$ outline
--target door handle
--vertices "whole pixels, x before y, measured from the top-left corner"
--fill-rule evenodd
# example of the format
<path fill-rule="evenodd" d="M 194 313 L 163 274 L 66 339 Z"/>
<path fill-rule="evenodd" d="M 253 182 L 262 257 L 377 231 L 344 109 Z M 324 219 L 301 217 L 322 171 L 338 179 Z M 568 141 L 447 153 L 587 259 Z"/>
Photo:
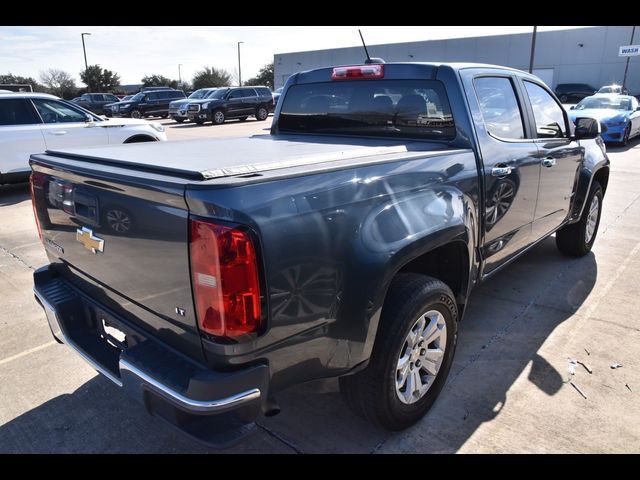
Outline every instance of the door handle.
<path fill-rule="evenodd" d="M 501 177 L 509 175 L 512 173 L 512 167 L 508 166 L 503 166 L 505 167 L 493 167 L 491 171 L 492 176 L 499 177 Z"/>
<path fill-rule="evenodd" d="M 67 133 L 67 131 L 61 130 L 56 130 L 48 132 L 52 135 L 60 136 L 62 135 L 66 135 Z"/>
<path fill-rule="evenodd" d="M 542 165 L 549 168 L 555 166 L 556 164 L 556 159 L 552 157 L 547 157 L 542 160 Z"/>

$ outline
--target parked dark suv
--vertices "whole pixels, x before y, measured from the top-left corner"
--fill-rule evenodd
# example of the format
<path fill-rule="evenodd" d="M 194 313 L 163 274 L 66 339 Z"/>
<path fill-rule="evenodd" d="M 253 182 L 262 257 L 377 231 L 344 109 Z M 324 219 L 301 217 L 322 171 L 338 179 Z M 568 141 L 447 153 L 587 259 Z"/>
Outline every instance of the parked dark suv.
<path fill-rule="evenodd" d="M 556 86 L 555 93 L 561 102 L 579 101 L 586 97 L 593 95 L 598 90 L 589 84 L 577 83 L 567 83 L 565 84 L 559 84 Z"/>
<path fill-rule="evenodd" d="M 222 124 L 228 119 L 236 118 L 244 122 L 249 116 L 253 116 L 260 121 L 265 120 L 273 109 L 274 103 L 272 92 L 268 87 L 258 86 L 254 87 L 229 87 L 217 89 L 209 98 L 188 103 L 188 118 L 199 125 L 211 120 L 214 124 Z"/>
<path fill-rule="evenodd" d="M 111 117 L 111 111 L 104 108 L 107 105 L 115 102 L 119 102 L 119 99 L 115 95 L 107 93 L 86 93 L 77 99 L 74 99 L 74 103 L 78 104 L 78 105 L 99 115 L 105 114 Z"/>
<path fill-rule="evenodd" d="M 164 118 L 168 117 L 169 113 L 169 105 L 171 101 L 178 99 L 186 98 L 185 94 L 182 90 L 168 89 L 163 90 L 143 91 L 137 94 L 127 102 L 119 102 L 111 106 L 113 117 L 124 117 L 139 118 L 151 116 L 158 116 Z"/>

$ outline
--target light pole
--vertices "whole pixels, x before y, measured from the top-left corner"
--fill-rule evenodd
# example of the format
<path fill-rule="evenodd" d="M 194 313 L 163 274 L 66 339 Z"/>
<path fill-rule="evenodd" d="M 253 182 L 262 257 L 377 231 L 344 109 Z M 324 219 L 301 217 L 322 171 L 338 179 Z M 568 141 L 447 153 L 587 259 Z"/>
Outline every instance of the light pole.
<path fill-rule="evenodd" d="M 83 32 L 85 33 L 81 33 L 82 42 L 83 48 L 84 57 L 85 67 L 85 72 L 88 68 L 87 59 L 86 55 L 86 51 L 84 37 L 86 35 L 91 35 L 91 33 Z"/>
<path fill-rule="evenodd" d="M 238 55 L 238 72 L 239 86 L 242 86 L 241 73 L 241 69 L 240 50 L 240 44 L 244 43 L 243 41 L 239 41 L 238 43 L 237 41 Z"/>
<path fill-rule="evenodd" d="M 181 68 L 182 64 L 178 64 L 179 76 L 179 84 L 182 88 L 181 72 Z"/>
<path fill-rule="evenodd" d="M 628 69 L 630 59 L 629 55 L 626 60 L 625 70 L 624 73 L 622 85 L 622 89 L 624 89 L 626 85 L 626 81 L 627 77 Z M 633 26 L 632 31 L 630 43 L 630 45 L 632 45 L 635 32 L 635 26 Z"/>

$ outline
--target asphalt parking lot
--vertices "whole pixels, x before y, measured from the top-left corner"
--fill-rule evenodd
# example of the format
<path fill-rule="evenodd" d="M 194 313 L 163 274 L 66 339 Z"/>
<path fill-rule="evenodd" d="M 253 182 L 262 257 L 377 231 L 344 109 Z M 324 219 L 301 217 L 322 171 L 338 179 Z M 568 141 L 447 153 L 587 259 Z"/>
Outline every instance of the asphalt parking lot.
<path fill-rule="evenodd" d="M 592 253 L 581 259 L 561 257 L 551 237 L 474 292 L 465 320 L 461 325 L 458 350 L 449 380 L 434 408 L 419 424 L 403 432 L 391 433 L 374 428 L 351 414 L 341 400 L 334 380 L 314 382 L 293 388 L 277 396 L 283 412 L 275 417 L 261 420 L 255 434 L 229 451 L 242 453 L 383 452 L 640 452 L 640 295 L 640 141 L 635 140 L 626 147 L 610 147 L 611 175 L 598 236 Z M 38 238 L 26 185 L 0 187 L 0 409 L 0 452 L 146 452 L 150 453 L 215 452 L 178 433 L 145 412 L 65 346 L 54 343 L 42 311 L 31 295 L 32 271 L 47 261 Z M 214 136 L 242 136 L 267 132 L 271 121 L 230 122 L 222 126 L 177 124 L 164 120 L 171 141 Z M 568 382 L 568 357 L 587 363 L 593 374 L 578 364 L 572 381 L 587 398 Z M 609 368 L 614 363 L 622 364 L 622 368 Z"/>

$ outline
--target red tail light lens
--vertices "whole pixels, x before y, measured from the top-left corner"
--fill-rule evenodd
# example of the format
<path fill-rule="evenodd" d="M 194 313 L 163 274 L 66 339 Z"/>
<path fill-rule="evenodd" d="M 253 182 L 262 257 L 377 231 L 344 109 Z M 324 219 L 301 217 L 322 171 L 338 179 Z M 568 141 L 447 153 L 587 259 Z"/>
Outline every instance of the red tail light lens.
<path fill-rule="evenodd" d="M 34 178 L 35 172 L 32 172 L 29 178 L 30 191 L 31 195 L 32 205 L 34 216 L 40 240 L 42 241 L 42 234 L 41 227 L 37 211 L 34 184 Z"/>
<path fill-rule="evenodd" d="M 384 78 L 384 64 L 372 64 L 370 65 L 337 67 L 333 68 L 332 80 L 352 80 L 373 79 Z"/>
<path fill-rule="evenodd" d="M 252 240 L 248 233 L 239 229 L 191 219 L 190 224 L 190 250 L 193 288 L 195 299 L 198 322 L 202 331 L 214 336 L 225 337 L 234 337 L 244 334 L 258 331 L 261 325 L 260 287 L 256 254 Z"/>

